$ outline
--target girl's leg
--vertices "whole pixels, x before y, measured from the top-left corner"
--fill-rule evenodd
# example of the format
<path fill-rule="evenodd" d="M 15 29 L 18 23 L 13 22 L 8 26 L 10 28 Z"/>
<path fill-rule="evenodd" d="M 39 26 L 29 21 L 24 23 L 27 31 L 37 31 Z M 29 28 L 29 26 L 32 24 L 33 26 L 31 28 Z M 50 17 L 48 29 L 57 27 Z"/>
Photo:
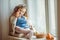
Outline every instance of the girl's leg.
<path fill-rule="evenodd" d="M 30 30 L 30 31 L 25 37 L 29 39 L 31 38 L 33 34 L 32 30 Z"/>
<path fill-rule="evenodd" d="M 25 34 L 25 37 L 30 39 L 32 37 L 33 33 L 33 31 L 31 30 L 24 29 L 20 28 L 16 28 L 16 32 Z"/>

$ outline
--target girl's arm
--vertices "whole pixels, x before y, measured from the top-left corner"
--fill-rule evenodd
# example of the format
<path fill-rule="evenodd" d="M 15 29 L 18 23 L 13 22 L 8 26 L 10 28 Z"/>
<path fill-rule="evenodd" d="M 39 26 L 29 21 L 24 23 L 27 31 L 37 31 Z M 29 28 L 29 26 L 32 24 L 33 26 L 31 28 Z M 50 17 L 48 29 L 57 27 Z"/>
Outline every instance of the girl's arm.
<path fill-rule="evenodd" d="M 29 18 L 28 20 L 26 16 L 25 18 L 27 21 L 28 26 L 29 25 L 31 30 L 33 30 L 33 28 L 32 25 L 33 27 L 31 20 Z"/>
<path fill-rule="evenodd" d="M 13 29 L 12 35 L 14 35 L 15 31 L 16 24 L 17 18 L 13 16 L 11 16 L 10 21 L 12 25 L 12 31 Z"/>

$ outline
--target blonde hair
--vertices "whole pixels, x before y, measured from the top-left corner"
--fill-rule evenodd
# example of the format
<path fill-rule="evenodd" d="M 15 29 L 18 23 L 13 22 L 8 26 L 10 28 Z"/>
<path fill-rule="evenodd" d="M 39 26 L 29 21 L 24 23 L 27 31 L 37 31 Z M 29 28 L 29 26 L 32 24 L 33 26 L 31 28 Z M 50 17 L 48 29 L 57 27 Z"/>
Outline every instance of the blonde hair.
<path fill-rule="evenodd" d="M 27 10 L 25 5 L 20 4 L 16 6 L 13 11 L 12 15 L 14 15 L 15 17 L 15 15 L 19 8 L 20 9 L 21 7 L 21 9 L 25 8 L 26 10 L 26 11 L 23 16 L 27 17 L 28 18 Z"/>

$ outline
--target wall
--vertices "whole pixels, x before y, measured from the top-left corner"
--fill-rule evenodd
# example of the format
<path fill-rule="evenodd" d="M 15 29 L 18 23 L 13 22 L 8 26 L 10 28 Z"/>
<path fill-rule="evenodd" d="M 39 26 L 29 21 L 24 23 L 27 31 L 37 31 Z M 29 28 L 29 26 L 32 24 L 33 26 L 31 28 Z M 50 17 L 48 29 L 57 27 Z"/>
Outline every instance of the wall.
<path fill-rule="evenodd" d="M 0 40 L 2 40 L 2 30 L 1 23 L 1 19 L 0 21 Z"/>
<path fill-rule="evenodd" d="M 1 20 L 1 7 L 0 9 L 0 40 L 2 40 L 2 31 Z M 1 0 L 0 1 L 0 6 L 1 4 Z"/>
<path fill-rule="evenodd" d="M 0 40 L 2 40 L 2 30 L 1 19 L 0 21 Z M 1 14 L 0 17 L 1 18 Z M 0 10 L 0 12 L 1 12 L 1 11 Z"/>
<path fill-rule="evenodd" d="M 1 27 L 2 31 L 2 40 L 8 40 L 6 39 L 8 35 L 7 36 L 8 32 L 8 17 L 9 9 L 8 2 L 10 1 L 6 0 L 0 0 L 1 4 L 0 7 L 1 11 L 0 9 L 1 13 L 0 11 L 1 20 L 0 18 L 1 22 L 2 27 L 1 25 L 2 29 Z"/>
<path fill-rule="evenodd" d="M 57 18 L 58 24 L 58 40 L 60 40 L 60 0 L 58 0 L 57 3 L 57 17 L 58 19 Z"/>

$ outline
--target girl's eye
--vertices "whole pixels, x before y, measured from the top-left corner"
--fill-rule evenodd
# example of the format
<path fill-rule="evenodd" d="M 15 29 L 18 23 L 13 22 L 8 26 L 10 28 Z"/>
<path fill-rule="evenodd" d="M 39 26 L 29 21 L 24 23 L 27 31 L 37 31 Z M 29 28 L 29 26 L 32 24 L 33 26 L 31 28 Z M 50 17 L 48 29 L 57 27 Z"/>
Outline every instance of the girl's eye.
<path fill-rule="evenodd" d="M 21 11 L 21 13 L 24 13 L 24 11 Z"/>

